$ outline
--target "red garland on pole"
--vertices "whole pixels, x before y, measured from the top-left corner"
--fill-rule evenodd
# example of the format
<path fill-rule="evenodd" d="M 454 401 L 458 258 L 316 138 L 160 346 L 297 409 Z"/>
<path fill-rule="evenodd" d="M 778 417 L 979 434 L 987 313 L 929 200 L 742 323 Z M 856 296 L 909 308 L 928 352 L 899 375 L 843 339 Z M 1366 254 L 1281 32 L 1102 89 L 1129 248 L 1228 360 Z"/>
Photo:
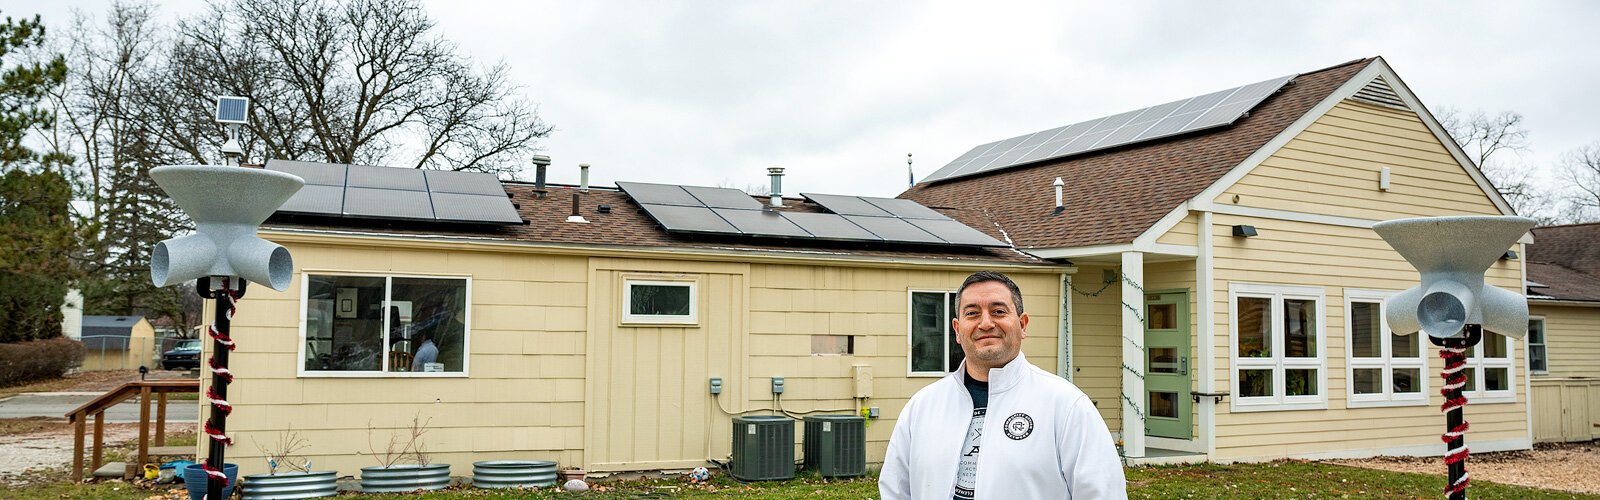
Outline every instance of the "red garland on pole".
<path fill-rule="evenodd" d="M 1462 393 L 1466 383 L 1466 354 L 1468 349 L 1478 343 L 1482 336 L 1481 325 L 1468 324 L 1465 328 L 1461 337 L 1445 338 L 1430 338 L 1432 342 L 1441 348 L 1440 355 L 1446 365 L 1441 373 L 1444 383 L 1440 391 L 1445 400 L 1440 409 L 1446 416 L 1446 432 L 1440 436 L 1447 446 L 1444 460 L 1448 469 L 1448 481 L 1444 491 L 1446 497 L 1452 500 L 1465 500 L 1470 477 L 1466 470 L 1466 463 L 1470 453 L 1464 438 L 1469 426 L 1464 417 L 1464 409 L 1468 401 Z"/>
<path fill-rule="evenodd" d="M 233 444 L 233 439 L 226 435 L 226 417 L 231 414 L 232 406 L 227 400 L 227 389 L 234 376 L 228 369 L 229 354 L 237 347 L 229 335 L 232 318 L 236 310 L 237 300 L 243 296 L 246 284 L 242 279 L 223 277 L 219 289 L 212 290 L 210 278 L 200 278 L 197 283 L 197 292 L 202 298 L 214 299 L 215 322 L 207 331 L 213 342 L 213 355 L 207 363 L 214 377 L 206 395 L 211 406 L 210 419 L 204 424 L 204 432 L 211 440 L 206 462 L 203 466 L 209 477 L 207 498 L 220 499 L 229 482 L 225 470 L 225 448 Z M 237 290 L 230 286 L 236 280 Z"/>

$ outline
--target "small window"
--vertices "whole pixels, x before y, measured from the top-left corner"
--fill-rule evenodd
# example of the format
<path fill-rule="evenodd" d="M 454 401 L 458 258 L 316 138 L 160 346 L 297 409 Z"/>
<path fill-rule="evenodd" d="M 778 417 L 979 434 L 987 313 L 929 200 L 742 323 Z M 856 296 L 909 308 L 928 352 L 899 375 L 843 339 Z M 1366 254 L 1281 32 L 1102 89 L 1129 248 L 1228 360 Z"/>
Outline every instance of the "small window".
<path fill-rule="evenodd" d="M 1529 322 L 1528 341 L 1528 350 L 1529 366 L 1532 373 L 1542 375 L 1548 373 L 1547 360 L 1547 350 L 1545 338 L 1545 320 L 1541 318 L 1531 318 Z"/>
<path fill-rule="evenodd" d="M 626 280 L 626 292 L 624 296 L 624 323 L 680 324 L 691 325 L 697 323 L 697 298 L 695 282 L 687 281 L 662 281 Z"/>
<path fill-rule="evenodd" d="M 811 351 L 813 355 L 854 355 L 854 337 L 846 335 L 811 335 Z"/>
<path fill-rule="evenodd" d="M 910 299 L 909 324 L 910 330 L 909 334 L 910 348 L 909 370 L 912 375 L 943 375 L 954 371 L 964 358 L 964 353 L 956 340 L 952 325 L 955 314 L 953 304 L 955 294 L 951 292 L 925 291 L 912 291 Z"/>
<path fill-rule="evenodd" d="M 1421 376 L 1428 363 L 1421 348 L 1423 334 L 1399 335 L 1389 330 L 1386 323 L 1384 300 L 1393 294 L 1386 291 L 1345 289 L 1346 335 L 1349 342 L 1347 349 L 1349 376 L 1347 407 L 1353 408 L 1429 404 L 1425 390 L 1426 380 Z"/>
<path fill-rule="evenodd" d="M 307 275 L 305 279 L 305 315 L 302 319 L 303 342 L 301 374 L 375 376 L 419 373 L 464 374 L 467 366 L 469 282 L 463 278 L 391 276 Z"/>
<path fill-rule="evenodd" d="M 1514 402 L 1514 386 L 1513 365 L 1511 353 L 1512 347 L 1509 337 L 1485 331 L 1479 344 L 1468 349 L 1467 357 L 1467 382 L 1463 390 L 1465 395 L 1474 402 L 1495 403 Z"/>

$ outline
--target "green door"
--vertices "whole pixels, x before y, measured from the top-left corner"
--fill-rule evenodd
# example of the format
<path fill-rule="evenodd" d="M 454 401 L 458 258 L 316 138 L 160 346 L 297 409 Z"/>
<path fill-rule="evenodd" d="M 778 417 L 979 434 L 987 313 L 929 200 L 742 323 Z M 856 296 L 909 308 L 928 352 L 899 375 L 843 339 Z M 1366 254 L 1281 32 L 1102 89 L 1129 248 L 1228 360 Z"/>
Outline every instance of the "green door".
<path fill-rule="evenodd" d="M 1146 434 L 1152 436 L 1187 440 L 1192 438 L 1190 380 L 1190 347 L 1188 301 L 1187 291 L 1154 293 L 1146 295 L 1145 334 L 1146 356 Z"/>

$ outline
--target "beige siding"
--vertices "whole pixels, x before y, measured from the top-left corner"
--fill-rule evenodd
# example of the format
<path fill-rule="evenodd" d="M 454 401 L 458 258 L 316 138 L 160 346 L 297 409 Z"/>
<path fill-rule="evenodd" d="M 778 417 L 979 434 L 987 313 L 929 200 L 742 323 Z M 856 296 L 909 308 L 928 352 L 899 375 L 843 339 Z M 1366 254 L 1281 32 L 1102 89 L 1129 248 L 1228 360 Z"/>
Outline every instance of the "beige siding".
<path fill-rule="evenodd" d="M 1554 378 L 1579 377 L 1600 378 L 1600 308 L 1555 306 L 1543 306 L 1535 304 L 1530 307 L 1530 315 L 1545 317 L 1546 341 L 1549 373 L 1536 378 Z"/>
<path fill-rule="evenodd" d="M 1121 290 L 1120 281 L 1103 282 L 1103 274 L 1108 271 L 1117 272 L 1119 267 L 1100 267 L 1082 266 L 1073 278 L 1072 313 L 1072 333 L 1073 383 L 1086 393 L 1094 403 L 1110 429 L 1116 432 L 1122 428 L 1120 406 L 1122 345 L 1121 340 Z"/>
<path fill-rule="evenodd" d="M 1534 305 L 1530 309 L 1530 315 L 1545 318 L 1545 336 L 1548 355 L 1548 373 L 1532 375 L 1535 441 L 1545 442 L 1566 441 L 1583 441 L 1600 438 L 1600 308 Z"/>
<path fill-rule="evenodd" d="M 1415 113 L 1345 100 L 1213 201 L 1255 207 L 1376 220 L 1400 217 L 1498 213 L 1489 198 L 1422 123 Z M 1391 168 L 1391 189 L 1386 192 L 1378 190 L 1379 171 L 1384 167 Z"/>
<path fill-rule="evenodd" d="M 1365 229 L 1223 215 L 1214 216 L 1215 234 L 1225 235 L 1229 225 L 1244 224 L 1256 225 L 1261 235 L 1253 238 L 1215 237 L 1215 343 L 1217 347 L 1216 376 L 1219 387 L 1231 386 L 1229 283 L 1305 285 L 1320 287 L 1325 295 L 1325 349 L 1327 365 L 1327 410 L 1230 412 L 1231 404 L 1219 405 L 1217 421 L 1217 459 L 1250 459 L 1436 444 L 1443 420 L 1437 409 L 1443 398 L 1436 393 L 1442 361 L 1431 356 L 1427 374 L 1431 399 L 1428 405 L 1385 408 L 1347 408 L 1344 290 L 1348 288 L 1398 291 L 1416 285 L 1420 276 L 1369 229 Z M 1519 375 L 1514 378 L 1515 403 L 1474 403 L 1469 410 L 1475 442 L 1523 439 L 1527 436 L 1525 380 Z M 1488 284 L 1515 291 L 1520 280 L 1519 261 L 1500 261 L 1488 271 Z M 1513 374 L 1525 369 L 1523 347 L 1513 341 Z"/>
<path fill-rule="evenodd" d="M 235 406 L 228 429 L 241 445 L 230 448 L 229 461 L 240 463 L 245 474 L 264 472 L 261 454 L 252 443 L 271 443 L 288 428 L 311 440 L 304 453 L 318 465 L 350 476 L 377 462 L 369 456 L 418 416 L 431 422 L 425 442 L 435 462 L 452 463 L 454 476 L 469 475 L 473 460 L 544 459 L 601 470 L 684 468 L 729 456 L 732 417 L 723 411 L 771 414 L 770 376 L 785 376 L 784 410 L 846 413 L 865 405 L 882 408 L 882 417 L 868 426 L 868 461 L 880 462 L 896 417 L 910 395 L 937 378 L 907 378 L 909 290 L 954 290 L 972 269 L 869 268 L 825 264 L 781 264 L 558 255 L 457 245 L 429 248 L 427 243 L 334 241 L 301 236 L 287 240 L 299 270 L 285 293 L 253 286 L 235 316 L 233 369 L 238 375 L 230 399 Z M 469 377 L 458 378 L 325 378 L 298 377 L 302 271 L 466 276 L 472 279 Z M 619 320 L 622 278 L 636 275 L 684 277 L 699 282 L 700 322 L 686 327 L 624 325 Z M 1055 372 L 1061 270 L 1042 268 L 1028 272 L 1008 271 L 1021 285 L 1031 322 L 1024 349 L 1033 363 Z M 855 335 L 855 355 L 811 355 L 812 334 Z M 854 400 L 856 365 L 868 366 L 873 378 L 872 398 Z M 725 380 L 720 402 L 706 391 L 709 376 Z"/>
<path fill-rule="evenodd" d="M 1177 224 L 1157 239 L 1157 243 L 1191 246 L 1196 245 L 1198 234 L 1198 213 L 1190 212 Z"/>

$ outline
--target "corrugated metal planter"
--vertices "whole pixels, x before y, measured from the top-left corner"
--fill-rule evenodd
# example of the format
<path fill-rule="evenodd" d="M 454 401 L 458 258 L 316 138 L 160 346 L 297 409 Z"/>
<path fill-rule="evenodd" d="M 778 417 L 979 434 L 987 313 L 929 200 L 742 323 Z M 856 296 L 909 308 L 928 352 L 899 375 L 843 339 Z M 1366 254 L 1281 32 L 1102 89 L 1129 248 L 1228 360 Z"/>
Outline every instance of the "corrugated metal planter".
<path fill-rule="evenodd" d="M 555 485 L 557 463 L 552 461 L 531 461 L 500 460 L 474 462 L 473 486 L 480 488 L 545 487 Z"/>
<path fill-rule="evenodd" d="M 427 465 L 397 465 L 389 467 L 365 467 L 361 469 L 361 491 L 369 493 L 395 493 L 422 490 L 439 490 L 449 486 L 450 476 L 450 466 L 446 464 L 431 464 Z"/>
<path fill-rule="evenodd" d="M 337 494 L 337 471 L 314 471 L 312 472 L 294 472 L 278 474 L 261 474 L 245 476 L 243 486 L 243 499 L 248 500 L 283 499 L 307 499 L 333 496 Z"/>

